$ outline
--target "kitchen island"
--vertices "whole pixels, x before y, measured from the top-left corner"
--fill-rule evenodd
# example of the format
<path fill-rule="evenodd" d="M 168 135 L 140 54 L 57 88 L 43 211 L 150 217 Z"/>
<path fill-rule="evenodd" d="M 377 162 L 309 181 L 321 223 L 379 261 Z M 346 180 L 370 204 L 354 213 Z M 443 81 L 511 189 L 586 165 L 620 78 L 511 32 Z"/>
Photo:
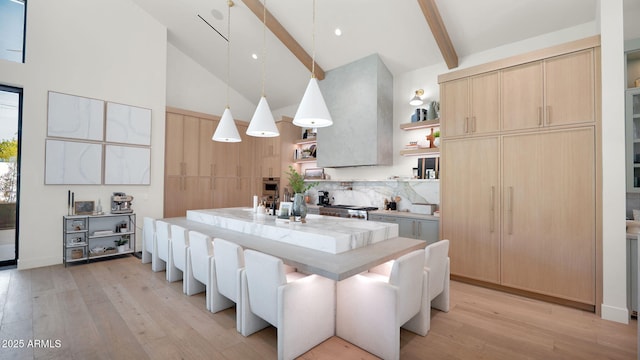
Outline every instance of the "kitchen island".
<path fill-rule="evenodd" d="M 339 218 L 308 214 L 305 223 L 288 221 L 290 219 L 278 219 L 274 216 L 256 213 L 250 208 L 225 208 L 221 209 L 191 210 L 187 211 L 187 219 L 196 221 L 230 230 L 234 230 L 246 234 L 253 235 L 334 254 L 341 253 L 399 236 L 398 224 L 364 221 L 356 219 Z"/>
<path fill-rule="evenodd" d="M 218 237 L 234 242 L 246 249 L 252 249 L 281 258 L 286 264 L 296 267 L 298 271 L 309 274 L 317 274 L 337 281 L 345 279 L 414 250 L 424 248 L 427 244 L 423 241 L 401 237 L 393 237 L 350 250 L 335 254 L 276 240 L 253 234 L 249 234 L 189 219 L 185 217 L 167 218 L 161 220 L 183 227 L 209 235 L 213 238 Z M 338 219 L 331 217 L 321 217 L 327 228 L 333 224 L 344 223 L 348 219 Z M 362 223 L 376 223 L 358 220 L 353 220 Z M 303 226 L 308 224 L 298 224 Z"/>

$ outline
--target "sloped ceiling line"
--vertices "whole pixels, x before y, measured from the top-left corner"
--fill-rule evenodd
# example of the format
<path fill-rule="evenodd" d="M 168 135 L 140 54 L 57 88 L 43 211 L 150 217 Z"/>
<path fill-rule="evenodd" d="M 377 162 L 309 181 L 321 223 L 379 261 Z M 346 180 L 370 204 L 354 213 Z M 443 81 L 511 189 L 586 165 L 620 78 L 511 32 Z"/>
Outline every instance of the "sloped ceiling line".
<path fill-rule="evenodd" d="M 289 50 L 301 63 L 311 71 L 312 71 L 312 58 L 269 11 L 267 9 L 266 16 L 266 26 Z M 261 23 L 263 21 L 264 7 L 261 1 L 257 0 L 241 0 L 259 19 Z M 315 77 L 319 80 L 323 80 L 325 76 L 325 71 L 315 62 Z"/>

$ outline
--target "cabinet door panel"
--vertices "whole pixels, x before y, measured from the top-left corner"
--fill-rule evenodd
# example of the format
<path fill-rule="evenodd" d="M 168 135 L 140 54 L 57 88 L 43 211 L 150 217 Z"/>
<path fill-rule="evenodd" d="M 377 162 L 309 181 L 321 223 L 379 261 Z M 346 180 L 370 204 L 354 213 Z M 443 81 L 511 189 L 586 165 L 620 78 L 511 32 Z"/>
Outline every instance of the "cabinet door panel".
<path fill-rule="evenodd" d="M 166 113 L 166 128 L 165 151 L 165 176 L 178 176 L 183 175 L 183 137 L 184 139 L 183 130 L 183 115 L 171 113 Z"/>
<path fill-rule="evenodd" d="M 183 149 L 183 162 L 185 163 L 184 174 L 186 176 L 197 176 L 199 168 L 199 134 L 200 130 L 198 118 L 188 116 L 184 116 L 183 123 L 184 128 Z M 168 149 L 167 151 L 172 151 L 172 149 Z"/>
<path fill-rule="evenodd" d="M 542 62 L 538 61 L 506 69 L 502 71 L 501 78 L 501 94 L 502 120 L 503 118 L 502 130 L 506 131 L 511 130 L 536 128 L 543 125 L 543 79 Z"/>
<path fill-rule="evenodd" d="M 212 139 L 213 134 L 217 126 L 218 121 L 216 121 L 205 119 L 199 119 L 199 165 L 198 176 L 207 176 L 209 177 L 214 176 L 214 142 Z"/>
<path fill-rule="evenodd" d="M 592 128 L 579 129 L 504 137 L 503 168 L 505 194 L 502 254 L 502 280 L 504 285 L 595 305 L 595 164 L 594 133 Z"/>
<path fill-rule="evenodd" d="M 595 121 L 595 88 L 593 50 L 591 49 L 549 59 L 545 61 L 546 124 L 552 126 Z"/>
<path fill-rule="evenodd" d="M 246 135 L 247 126 L 239 125 L 238 130 L 240 134 L 242 140 L 239 146 L 238 162 L 239 168 L 239 172 L 238 176 L 243 177 L 251 177 L 252 175 L 253 168 L 252 168 L 254 152 L 254 137 Z"/>
<path fill-rule="evenodd" d="M 421 240 L 425 240 L 429 244 L 436 243 L 439 239 L 439 222 L 435 220 L 416 220 L 417 234 L 417 238 Z"/>
<path fill-rule="evenodd" d="M 164 217 L 173 217 L 184 216 L 184 208 L 183 177 L 181 176 L 167 176 L 165 179 L 164 210 Z"/>
<path fill-rule="evenodd" d="M 453 140 L 443 140 L 442 156 L 441 199 L 441 225 L 443 229 L 443 239 L 450 239 L 451 274 L 499 284 L 500 254 L 499 204 L 498 200 L 499 180 L 499 143 L 496 137 Z"/>
<path fill-rule="evenodd" d="M 394 222 L 399 225 L 399 236 L 401 237 L 416 238 L 416 233 L 417 233 L 415 221 L 412 219 L 398 218 L 394 218 Z"/>
<path fill-rule="evenodd" d="M 463 135 L 468 132 L 469 110 L 469 106 L 468 79 L 465 78 L 441 84 L 441 124 L 442 136 L 456 136 Z"/>
<path fill-rule="evenodd" d="M 499 131 L 499 84 L 498 79 L 499 77 L 497 72 L 471 77 L 470 82 L 470 95 L 471 107 L 470 118 L 467 125 L 468 133 L 478 134 Z"/>

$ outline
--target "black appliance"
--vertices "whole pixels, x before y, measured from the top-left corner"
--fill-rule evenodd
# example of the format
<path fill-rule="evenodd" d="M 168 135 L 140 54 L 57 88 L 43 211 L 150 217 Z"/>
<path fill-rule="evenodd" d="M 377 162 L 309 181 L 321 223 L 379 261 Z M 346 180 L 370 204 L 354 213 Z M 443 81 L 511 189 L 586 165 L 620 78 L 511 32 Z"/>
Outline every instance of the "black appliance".
<path fill-rule="evenodd" d="M 379 209 L 376 207 L 371 207 L 351 205 L 327 205 L 319 207 L 319 213 L 320 215 L 350 218 L 368 220 L 368 211 L 373 211 Z"/>
<path fill-rule="evenodd" d="M 318 194 L 318 204 L 316 205 L 324 205 L 322 206 L 330 205 L 329 191 L 319 191 Z"/>
<path fill-rule="evenodd" d="M 274 205 L 277 206 L 277 202 L 279 198 L 278 190 L 279 178 L 270 177 L 268 178 L 263 178 L 262 185 L 262 195 L 261 193 L 262 198 L 266 203 L 265 205 L 269 208 L 273 207 Z"/>

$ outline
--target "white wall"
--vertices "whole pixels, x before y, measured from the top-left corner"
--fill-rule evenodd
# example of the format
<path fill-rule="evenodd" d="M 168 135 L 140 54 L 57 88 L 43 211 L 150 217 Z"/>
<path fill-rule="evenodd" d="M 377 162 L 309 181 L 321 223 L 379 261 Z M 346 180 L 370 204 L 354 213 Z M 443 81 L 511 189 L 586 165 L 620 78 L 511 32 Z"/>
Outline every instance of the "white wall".
<path fill-rule="evenodd" d="M 625 144 L 625 125 L 623 120 L 625 116 L 625 88 L 623 14 L 623 0 L 607 0 L 600 3 L 602 82 L 602 151 L 603 175 L 602 184 L 603 202 L 602 207 L 603 215 L 603 291 L 602 318 L 628 323 L 628 316 L 626 292 L 626 225 Z"/>
<path fill-rule="evenodd" d="M 169 43 L 167 47 L 167 92 L 166 96 L 167 106 L 200 112 L 208 114 L 221 116 L 227 104 L 226 83 L 208 71 L 173 45 Z M 257 105 L 248 100 L 231 88 L 230 93 L 230 109 L 235 120 L 249 122 Z"/>
<path fill-rule="evenodd" d="M 101 200 L 104 208 L 108 208 L 111 192 L 122 191 L 135 196 L 133 207 L 138 215 L 138 228 L 142 228 L 142 216 L 162 217 L 163 198 L 164 139 L 166 64 L 166 29 L 154 19 L 128 0 L 56 0 L 29 0 L 27 13 L 26 64 L 0 61 L 0 83 L 24 88 L 22 136 L 19 259 L 18 268 L 23 269 L 61 263 L 62 257 L 61 217 L 67 213 L 67 190 L 75 191 L 75 200 Z M 47 113 L 47 94 L 49 90 L 133 105 L 152 109 L 152 129 L 151 186 L 68 186 L 44 185 L 44 161 Z"/>

